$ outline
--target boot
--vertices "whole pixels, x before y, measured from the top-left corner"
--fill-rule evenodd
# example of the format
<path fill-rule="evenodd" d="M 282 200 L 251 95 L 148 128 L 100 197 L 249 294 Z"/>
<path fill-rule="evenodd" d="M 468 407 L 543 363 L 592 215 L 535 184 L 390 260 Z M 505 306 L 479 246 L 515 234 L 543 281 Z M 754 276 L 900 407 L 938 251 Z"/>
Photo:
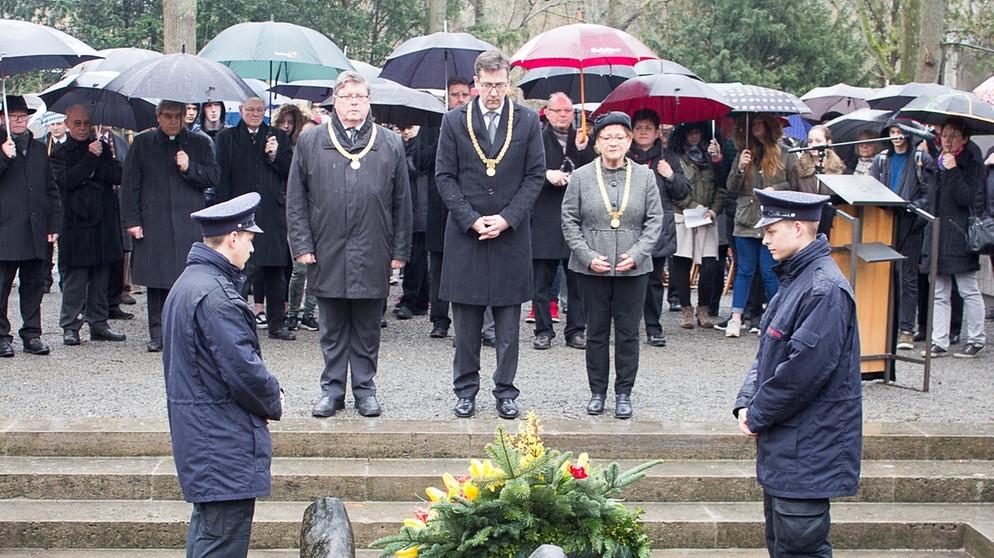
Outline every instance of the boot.
<path fill-rule="evenodd" d="M 684 306 L 682 309 L 682 318 L 681 327 L 684 329 L 694 329 L 694 312 L 693 307 L 689 306 Z"/>
<path fill-rule="evenodd" d="M 710 319 L 709 307 L 705 305 L 699 305 L 697 308 L 697 322 L 699 327 L 708 329 L 712 329 L 714 324 Z"/>

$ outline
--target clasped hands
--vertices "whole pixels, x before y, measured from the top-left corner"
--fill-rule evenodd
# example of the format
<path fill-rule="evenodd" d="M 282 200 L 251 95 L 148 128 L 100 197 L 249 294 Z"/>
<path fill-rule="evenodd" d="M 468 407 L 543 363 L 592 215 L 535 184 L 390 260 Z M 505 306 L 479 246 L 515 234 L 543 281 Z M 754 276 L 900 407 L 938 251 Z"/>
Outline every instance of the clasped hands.
<path fill-rule="evenodd" d="M 607 273 L 612 269 L 607 257 L 602 255 L 597 255 L 589 265 L 590 269 L 596 273 Z M 636 263 L 633 257 L 626 253 L 622 253 L 617 264 L 614 268 L 616 272 L 625 272 L 634 268 Z"/>
<path fill-rule="evenodd" d="M 479 234 L 478 240 L 485 240 L 497 238 L 501 232 L 510 227 L 505 219 L 499 215 L 492 215 L 482 216 L 476 220 L 472 226 L 472 229 Z"/>

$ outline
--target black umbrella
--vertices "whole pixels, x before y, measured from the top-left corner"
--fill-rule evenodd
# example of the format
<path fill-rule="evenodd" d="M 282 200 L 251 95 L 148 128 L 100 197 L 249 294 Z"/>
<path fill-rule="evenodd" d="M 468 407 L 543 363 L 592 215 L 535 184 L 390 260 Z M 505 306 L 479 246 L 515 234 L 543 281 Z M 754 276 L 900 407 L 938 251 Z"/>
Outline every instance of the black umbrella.
<path fill-rule="evenodd" d="M 580 72 L 577 68 L 559 67 L 543 67 L 528 71 L 518 84 L 527 99 L 547 99 L 552 93 L 563 92 L 573 100 L 580 100 L 581 86 Z M 585 92 L 585 99 L 590 102 L 600 102 L 622 83 L 628 79 L 638 75 L 631 66 L 594 66 L 583 69 L 583 85 Z"/>
<path fill-rule="evenodd" d="M 370 99 L 371 111 L 377 122 L 394 124 L 402 127 L 410 125 L 438 126 L 441 122 L 442 115 L 446 112 L 444 103 L 435 96 L 425 92 L 409 88 L 382 78 L 373 78 L 370 82 Z M 333 104 L 331 97 L 335 81 L 327 80 L 303 80 L 292 83 L 276 85 L 269 90 L 293 98 L 319 102 L 325 105 Z"/>
<path fill-rule="evenodd" d="M 866 99 L 870 108 L 895 111 L 899 110 L 912 101 L 921 96 L 928 96 L 932 97 L 953 91 L 947 86 L 938 84 L 913 82 L 901 85 L 888 85 Z"/>
<path fill-rule="evenodd" d="M 901 118 L 910 118 L 924 123 L 942 125 L 949 117 L 957 117 L 963 119 L 966 123 L 967 130 L 970 135 L 994 134 L 994 108 L 981 100 L 973 93 L 956 91 L 939 95 L 935 97 L 922 96 L 907 104 L 897 115 Z"/>
<path fill-rule="evenodd" d="M 496 49 L 492 44 L 480 40 L 467 33 L 453 33 L 439 32 L 428 35 L 416 37 L 402 43 L 389 55 L 380 73 L 381 77 L 415 89 L 445 89 L 450 78 L 459 77 L 469 80 L 475 75 L 474 64 L 478 55 L 485 51 Z"/>
<path fill-rule="evenodd" d="M 88 71 L 81 74 L 69 76 L 45 90 L 40 96 L 45 102 L 49 110 L 64 113 L 73 105 L 82 105 L 88 109 L 93 123 L 123 128 L 130 130 L 142 130 L 156 125 L 155 105 L 147 100 L 138 98 L 129 98 L 121 94 L 106 89 L 106 85 L 118 76 L 117 72 Z"/>
<path fill-rule="evenodd" d="M 213 101 L 242 101 L 255 95 L 252 89 L 226 66 L 191 54 L 182 53 L 166 55 L 147 64 L 142 64 L 125 71 L 105 86 L 106 89 L 120 93 L 131 98 L 155 98 L 166 99 L 184 103 L 201 103 Z"/>
<path fill-rule="evenodd" d="M 863 108 L 835 118 L 824 124 L 831 130 L 833 141 L 838 143 L 856 140 L 861 132 L 868 131 L 878 134 L 893 115 L 892 111 Z"/>
<path fill-rule="evenodd" d="M 155 51 L 134 47 L 116 48 L 99 50 L 98 53 L 104 58 L 81 63 L 70 69 L 67 75 L 76 75 L 86 72 L 98 71 L 103 72 L 121 72 L 141 63 L 148 62 L 163 56 L 163 54 Z"/>

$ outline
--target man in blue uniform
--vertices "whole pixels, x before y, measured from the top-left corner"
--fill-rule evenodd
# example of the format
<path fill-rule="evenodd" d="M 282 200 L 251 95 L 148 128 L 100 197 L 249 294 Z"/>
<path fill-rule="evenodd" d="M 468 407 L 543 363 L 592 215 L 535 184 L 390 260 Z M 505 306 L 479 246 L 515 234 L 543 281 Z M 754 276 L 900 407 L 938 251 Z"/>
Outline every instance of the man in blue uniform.
<path fill-rule="evenodd" d="M 738 395 L 733 412 L 744 435 L 757 440 L 757 479 L 763 489 L 767 547 L 772 558 L 831 557 L 829 499 L 857 493 L 861 453 L 861 398 L 860 349 L 854 299 L 851 287 L 832 259 L 826 237 L 817 233 L 822 206 L 829 196 L 790 191 L 757 191 L 763 217 L 756 226 L 764 229 L 763 242 L 777 262 L 780 287 L 763 317 L 759 350 Z"/>
<path fill-rule="evenodd" d="M 260 195 L 253 192 L 190 214 L 202 229 L 203 241 L 192 245 L 185 269 L 168 294 L 163 311 L 163 359 L 174 460 L 184 498 L 194 505 L 188 532 L 187 557 L 246 557 L 256 498 L 270 494 L 272 445 L 266 421 L 279 420 L 283 413 L 283 397 L 278 381 L 267 371 L 261 356 L 253 311 L 240 294 L 241 273 L 252 252 L 254 234 L 263 232 L 255 225 L 254 213 L 260 202 Z"/>

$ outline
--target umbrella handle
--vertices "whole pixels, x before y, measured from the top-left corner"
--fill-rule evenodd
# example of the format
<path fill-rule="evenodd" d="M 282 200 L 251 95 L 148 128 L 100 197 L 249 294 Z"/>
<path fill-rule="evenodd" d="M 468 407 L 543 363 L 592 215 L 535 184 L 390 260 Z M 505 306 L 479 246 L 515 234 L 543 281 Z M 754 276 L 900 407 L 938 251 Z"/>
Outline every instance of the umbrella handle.
<path fill-rule="evenodd" d="M 9 112 L 7 108 L 6 77 L 2 75 L 2 71 L 0 71 L 0 81 L 2 81 L 2 100 L 4 112 L 5 125 L 5 129 L 7 133 L 7 139 L 11 141 L 12 137 L 10 125 Z"/>
<path fill-rule="evenodd" d="M 586 142 L 587 140 L 586 122 L 585 101 L 584 76 L 582 64 L 580 70 L 580 84 L 581 118 L 581 127 L 579 134 L 581 143 Z"/>

